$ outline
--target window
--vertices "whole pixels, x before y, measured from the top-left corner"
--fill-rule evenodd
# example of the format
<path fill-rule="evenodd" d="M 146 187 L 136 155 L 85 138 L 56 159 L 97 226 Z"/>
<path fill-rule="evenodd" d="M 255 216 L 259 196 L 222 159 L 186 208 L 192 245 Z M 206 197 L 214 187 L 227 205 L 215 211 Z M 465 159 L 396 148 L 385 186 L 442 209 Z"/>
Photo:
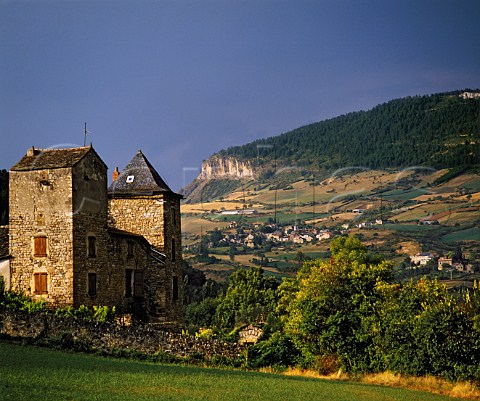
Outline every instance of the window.
<path fill-rule="evenodd" d="M 128 243 L 127 241 L 127 257 L 130 258 L 134 256 L 134 243 L 129 241 Z"/>
<path fill-rule="evenodd" d="M 47 237 L 45 236 L 38 236 L 34 237 L 34 256 L 37 257 L 46 257 L 47 255 Z"/>
<path fill-rule="evenodd" d="M 97 292 L 97 280 L 96 273 L 88 273 L 88 295 L 91 296 L 96 296 Z"/>
<path fill-rule="evenodd" d="M 133 270 L 131 269 L 126 269 L 125 272 L 125 297 L 131 297 L 132 295 L 132 280 Z"/>
<path fill-rule="evenodd" d="M 173 276 L 172 281 L 172 296 L 174 301 L 177 301 L 179 298 L 178 278 L 177 276 Z"/>
<path fill-rule="evenodd" d="M 144 275 L 143 271 L 135 271 L 134 278 L 134 296 L 137 297 L 143 297 L 144 295 Z"/>
<path fill-rule="evenodd" d="M 127 177 L 126 182 L 128 183 L 132 183 L 134 180 L 134 175 L 130 175 L 128 176 Z"/>
<path fill-rule="evenodd" d="M 88 257 L 96 257 L 96 237 L 92 236 L 88 236 L 87 239 Z"/>
<path fill-rule="evenodd" d="M 171 255 L 171 260 L 174 261 L 176 260 L 176 248 L 175 239 L 172 239 L 171 242 L 171 248 L 172 246 Z"/>
<path fill-rule="evenodd" d="M 47 273 L 35 273 L 34 276 L 34 293 L 37 294 L 47 294 Z"/>

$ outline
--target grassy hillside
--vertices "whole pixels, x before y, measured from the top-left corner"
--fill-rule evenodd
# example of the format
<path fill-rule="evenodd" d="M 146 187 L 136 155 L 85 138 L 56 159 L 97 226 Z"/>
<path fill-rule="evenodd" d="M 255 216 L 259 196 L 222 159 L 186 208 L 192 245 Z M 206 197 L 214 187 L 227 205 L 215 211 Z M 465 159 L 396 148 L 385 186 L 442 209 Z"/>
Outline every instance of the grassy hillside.
<path fill-rule="evenodd" d="M 227 370 L 155 364 L 121 360 L 117 360 L 7 344 L 0 342 L 0 389 L 1 399 L 5 401 L 38 400 L 109 400 L 212 400 L 234 400 L 238 401 L 265 400 L 284 400 L 373 401 L 377 400 L 408 401 L 446 401 L 454 398 L 409 390 L 382 387 L 350 382 L 336 382 L 298 377 Z"/>

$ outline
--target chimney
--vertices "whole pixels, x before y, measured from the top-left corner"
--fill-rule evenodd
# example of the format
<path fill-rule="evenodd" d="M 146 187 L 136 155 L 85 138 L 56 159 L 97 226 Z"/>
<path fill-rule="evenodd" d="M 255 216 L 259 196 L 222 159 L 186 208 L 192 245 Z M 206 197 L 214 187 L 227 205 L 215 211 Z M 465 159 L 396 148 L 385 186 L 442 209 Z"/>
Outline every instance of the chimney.
<path fill-rule="evenodd" d="M 118 178 L 119 174 L 119 172 L 118 167 L 115 167 L 115 169 L 112 174 L 112 182 L 113 182 Z"/>
<path fill-rule="evenodd" d="M 35 156 L 35 149 L 33 145 L 31 148 L 27 149 L 27 155 L 28 157 L 32 157 Z"/>

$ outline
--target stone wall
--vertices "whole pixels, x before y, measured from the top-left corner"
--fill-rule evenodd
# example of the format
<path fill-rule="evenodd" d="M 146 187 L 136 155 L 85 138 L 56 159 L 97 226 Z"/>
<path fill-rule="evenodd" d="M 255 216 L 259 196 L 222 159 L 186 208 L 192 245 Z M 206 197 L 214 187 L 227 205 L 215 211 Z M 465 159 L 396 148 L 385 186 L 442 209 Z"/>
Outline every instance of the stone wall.
<path fill-rule="evenodd" d="M 166 320 L 175 321 L 181 321 L 183 313 L 183 278 L 181 272 L 181 235 L 180 212 L 180 198 L 174 194 L 164 193 L 166 194 L 148 195 L 124 196 L 116 194 L 111 195 L 108 202 L 108 221 L 110 226 L 133 233 L 141 235 L 154 247 L 166 255 L 165 266 L 163 270 L 151 269 L 150 278 L 160 284 L 155 299 L 163 301 L 156 306 L 157 315 L 164 316 Z"/>
<path fill-rule="evenodd" d="M 3 310 L 0 314 L 0 335 L 12 338 L 48 343 L 62 338 L 66 341 L 81 343 L 92 351 L 102 350 L 109 351 L 121 349 L 140 352 L 148 355 L 163 352 L 179 357 L 201 354 L 205 359 L 209 359 L 216 355 L 232 359 L 240 357 L 245 347 L 234 343 L 221 341 L 214 339 L 203 339 L 188 335 L 184 335 L 177 329 L 166 330 L 160 325 L 121 326 L 113 324 L 88 322 L 67 318 L 61 318 L 51 314 L 29 314 L 24 312 Z"/>
<path fill-rule="evenodd" d="M 10 209 L 9 214 L 10 222 L 9 226 L 11 263 L 11 290 L 23 292 L 35 298 L 42 298 L 52 303 L 67 304 L 73 304 L 73 249 L 72 183 L 71 168 L 59 168 L 47 170 L 15 171 L 10 171 Z M 44 294 L 35 294 L 34 279 L 34 273 L 47 273 L 47 284 L 48 292 Z M 35 236 L 46 236 L 46 256 L 35 256 L 33 250 Z"/>

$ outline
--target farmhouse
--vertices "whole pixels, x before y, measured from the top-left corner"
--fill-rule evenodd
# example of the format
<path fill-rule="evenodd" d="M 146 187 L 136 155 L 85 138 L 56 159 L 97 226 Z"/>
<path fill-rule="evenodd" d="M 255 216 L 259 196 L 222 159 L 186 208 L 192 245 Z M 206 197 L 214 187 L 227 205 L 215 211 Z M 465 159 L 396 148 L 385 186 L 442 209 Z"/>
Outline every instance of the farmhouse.
<path fill-rule="evenodd" d="M 54 307 L 58 306 L 103 305 L 114 307 L 121 313 L 132 313 L 149 321 L 180 321 L 182 313 L 180 202 L 181 196 L 171 191 L 140 150 L 122 172 L 115 170 L 112 184 L 107 189 L 107 167 L 93 148 L 88 147 L 43 150 L 32 147 L 22 159 L 9 170 L 9 222 L 8 226 L 9 248 L 8 259 L 3 257 L 0 274 L 4 276 L 9 289 L 22 292 L 37 299 L 43 299 Z"/>
<path fill-rule="evenodd" d="M 410 257 L 411 262 L 422 266 L 427 265 L 428 262 L 434 258 L 434 257 L 431 253 L 427 252 L 421 252 L 423 253 L 418 253 Z"/>

